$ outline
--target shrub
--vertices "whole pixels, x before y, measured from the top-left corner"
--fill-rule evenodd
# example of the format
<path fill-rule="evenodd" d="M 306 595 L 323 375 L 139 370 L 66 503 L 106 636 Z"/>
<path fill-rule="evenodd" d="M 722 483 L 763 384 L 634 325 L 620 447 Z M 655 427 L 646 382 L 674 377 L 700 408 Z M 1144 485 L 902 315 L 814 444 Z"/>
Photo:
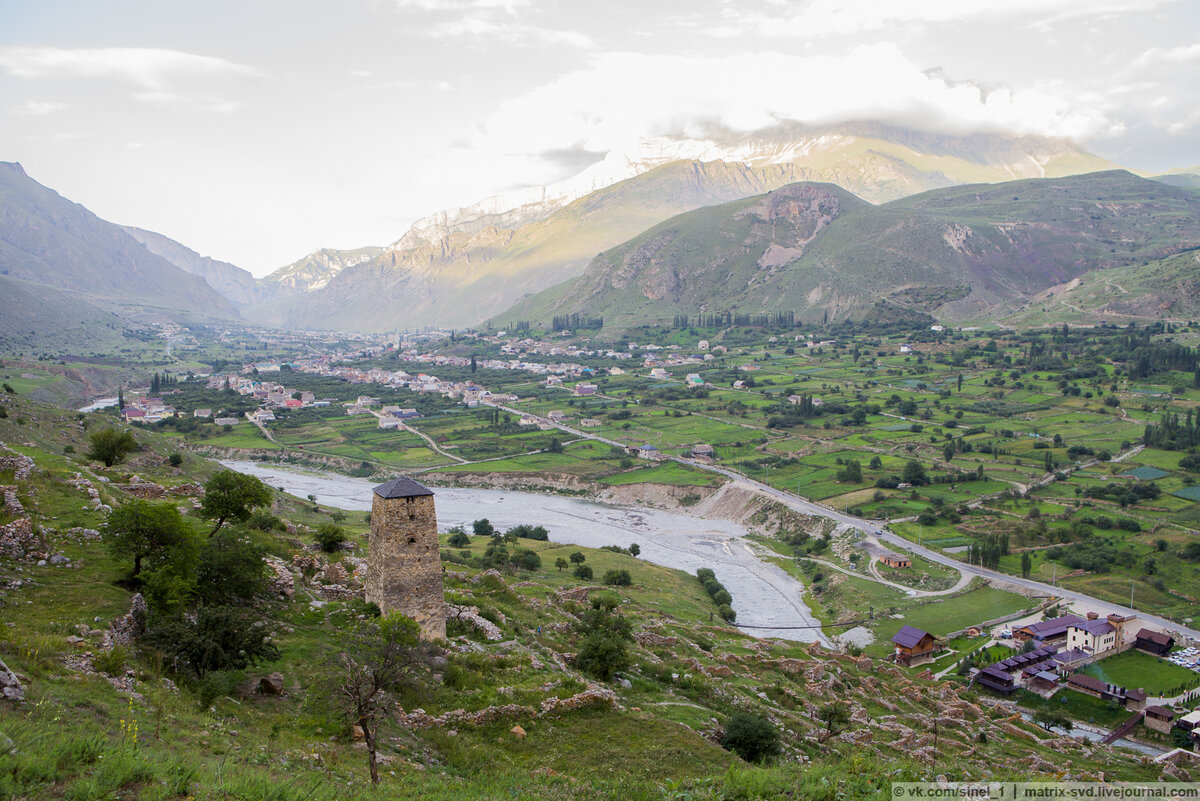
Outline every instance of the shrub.
<path fill-rule="evenodd" d="M 212 671 L 229 670 L 241 670 L 259 662 L 278 659 L 278 649 L 266 638 L 263 623 L 246 610 L 229 607 L 201 606 L 194 619 L 183 617 L 166 620 L 148 633 L 145 638 L 147 644 L 162 651 L 180 671 L 190 672 L 199 679 Z"/>
<path fill-rule="evenodd" d="M 778 731 L 765 719 L 750 712 L 741 711 L 734 714 L 727 723 L 720 743 L 725 749 L 733 752 L 743 759 L 750 762 L 759 762 L 780 752 Z"/>
<path fill-rule="evenodd" d="M 170 465 L 174 467 L 179 467 L 183 462 L 183 458 L 182 454 L 178 453 L 171 453 L 168 459 Z"/>
<path fill-rule="evenodd" d="M 593 579 L 594 574 L 592 569 L 589 565 L 580 564 L 575 569 L 573 575 L 582 580 L 589 580 Z"/>
<path fill-rule="evenodd" d="M 610 570 L 605 573 L 602 579 L 602 583 L 606 585 L 617 586 L 628 586 L 632 584 L 632 579 L 628 570 L 620 569 L 622 570 Z"/>
<path fill-rule="evenodd" d="M 268 566 L 264 560 L 265 550 L 230 530 L 225 530 L 209 538 L 200 552 L 199 563 L 196 572 L 196 593 L 201 602 L 208 604 L 231 604 L 252 599 L 266 592 L 268 585 Z"/>
<path fill-rule="evenodd" d="M 456 529 L 450 533 L 448 540 L 448 544 L 453 547 L 461 548 L 469 546 L 470 541 L 469 537 L 462 529 Z"/>
<path fill-rule="evenodd" d="M 139 446 L 133 435 L 129 432 L 123 432 L 112 428 L 108 428 L 92 433 L 89 438 L 91 446 L 87 456 L 91 459 L 103 462 L 107 468 L 123 461 L 128 454 L 137 450 Z"/>
<path fill-rule="evenodd" d="M 327 553 L 333 553 L 337 551 L 348 538 L 343 528 L 333 523 L 322 523 L 317 528 L 314 538 L 321 550 Z"/>

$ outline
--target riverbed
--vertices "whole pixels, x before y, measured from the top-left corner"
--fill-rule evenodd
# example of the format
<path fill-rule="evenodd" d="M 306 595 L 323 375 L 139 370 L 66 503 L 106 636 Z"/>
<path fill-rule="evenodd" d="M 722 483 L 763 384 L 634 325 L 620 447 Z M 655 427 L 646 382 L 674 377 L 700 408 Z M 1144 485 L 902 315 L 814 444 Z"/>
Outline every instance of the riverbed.
<path fill-rule="evenodd" d="M 590 547 L 640 545 L 640 559 L 695 574 L 696 569 L 709 566 L 732 595 L 738 626 L 751 635 L 829 644 L 811 611 L 802 600 L 803 585 L 781 568 L 758 559 L 746 538 L 747 530 L 733 521 L 703 519 L 654 509 L 600 504 L 561 496 L 504 490 L 434 487 L 439 530 L 470 525 L 475 519 L 486 518 L 500 531 L 521 523 L 545 526 L 552 541 Z M 227 467 L 253 476 L 301 499 L 313 494 L 321 504 L 350 511 L 369 511 L 374 481 L 268 463 L 230 460 L 221 462 Z"/>

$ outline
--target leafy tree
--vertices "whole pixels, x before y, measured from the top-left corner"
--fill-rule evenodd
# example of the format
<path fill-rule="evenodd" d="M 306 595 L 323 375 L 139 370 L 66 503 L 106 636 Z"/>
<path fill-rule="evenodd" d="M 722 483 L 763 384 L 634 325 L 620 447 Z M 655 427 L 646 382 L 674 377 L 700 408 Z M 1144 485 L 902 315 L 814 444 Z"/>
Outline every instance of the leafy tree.
<path fill-rule="evenodd" d="M 212 671 L 229 670 L 241 670 L 263 661 L 271 661 L 279 657 L 278 649 L 269 640 L 261 621 L 248 609 L 225 606 L 200 606 L 194 617 L 180 616 L 167 619 L 147 633 L 145 640 L 147 644 L 163 652 L 170 660 L 177 670 L 189 672 L 199 678 Z"/>
<path fill-rule="evenodd" d="M 231 470 L 223 469 L 214 474 L 205 485 L 205 493 L 199 512 L 200 516 L 217 521 L 209 536 L 216 533 L 229 518 L 243 523 L 248 520 L 253 509 L 270 504 L 272 499 L 271 490 L 257 478 Z"/>
<path fill-rule="evenodd" d="M 169 464 L 173 467 L 179 467 L 183 462 L 183 458 L 182 454 L 178 453 L 171 453 L 168 459 Z"/>
<path fill-rule="evenodd" d="M 869 463 L 869 468 L 877 470 L 882 468 L 882 463 L 881 459 L 878 455 L 874 455 Z"/>
<path fill-rule="evenodd" d="M 1073 721 L 1065 714 L 1060 712 L 1047 710 L 1041 710 L 1034 714 L 1032 719 L 1034 723 L 1043 727 L 1046 731 L 1050 731 L 1054 727 L 1060 728 L 1069 733 L 1073 728 Z"/>
<path fill-rule="evenodd" d="M 610 593 L 593 597 L 591 608 L 585 611 L 575 625 L 575 631 L 580 637 L 576 652 L 575 664 L 585 673 L 606 682 L 613 674 L 626 668 L 629 663 L 628 644 L 633 641 L 631 623 L 614 610 L 620 599 Z"/>
<path fill-rule="evenodd" d="M 1023 578 L 1028 578 L 1032 569 L 1032 560 L 1030 554 L 1027 552 L 1022 554 L 1021 561 L 1021 573 Z"/>
<path fill-rule="evenodd" d="M 824 706 L 819 710 L 818 718 L 826 724 L 826 729 L 820 740 L 824 741 L 838 733 L 840 727 L 849 722 L 850 716 L 845 704 L 840 701 L 834 701 Z"/>
<path fill-rule="evenodd" d="M 640 555 L 641 550 L 639 545 L 636 543 L 632 543 L 627 549 L 630 555 L 636 558 Z"/>
<path fill-rule="evenodd" d="M 779 736 L 777 730 L 765 718 L 746 711 L 738 711 L 727 722 L 720 742 L 725 749 L 733 752 L 748 762 L 759 762 L 780 752 Z"/>
<path fill-rule="evenodd" d="M 195 576 L 195 590 L 197 598 L 203 603 L 211 605 L 232 604 L 248 601 L 266 592 L 268 587 L 268 567 L 264 559 L 266 550 L 229 529 L 209 538 L 201 550 Z"/>
<path fill-rule="evenodd" d="M 102 538 L 110 553 L 117 558 L 131 558 L 133 562 L 133 576 L 139 576 L 144 566 L 157 567 L 173 559 L 178 559 L 195 550 L 195 534 L 176 507 L 169 503 L 155 504 L 142 500 L 133 500 L 111 512 L 104 527 Z"/>
<path fill-rule="evenodd" d="M 568 561 L 562 557 L 558 557 L 555 561 L 555 566 L 560 572 L 564 569 L 569 566 Z"/>
<path fill-rule="evenodd" d="M 837 473 L 836 478 L 839 482 L 846 483 L 860 483 L 862 480 L 861 464 L 856 460 L 850 459 L 845 462 L 843 469 Z"/>
<path fill-rule="evenodd" d="M 576 564 L 582 564 L 586 558 L 582 552 L 577 551 L 570 554 L 569 557 L 570 562 Z"/>
<path fill-rule="evenodd" d="M 910 484 L 914 486 L 925 486 L 928 482 L 928 478 L 924 467 L 917 460 L 909 460 L 904 467 L 902 475 L 902 482 Z"/>
<path fill-rule="evenodd" d="M 347 539 L 346 533 L 342 527 L 332 523 L 322 523 L 318 527 L 315 533 L 314 537 L 321 550 L 326 553 L 333 553 L 340 549 L 342 545 Z"/>
<path fill-rule="evenodd" d="M 342 649 L 326 665 L 324 675 L 318 685 L 322 695 L 347 723 L 361 728 L 367 749 L 369 771 L 373 783 L 378 785 L 377 748 L 379 724 L 390 715 L 395 693 L 416 682 L 424 654 L 419 643 L 419 625 L 412 619 L 394 612 L 385 616 L 362 621 L 344 641 Z"/>
<path fill-rule="evenodd" d="M 495 529 L 488 519 L 484 518 L 474 521 L 472 524 L 473 533 L 477 536 L 483 536 L 490 537 L 495 535 Z"/>
<path fill-rule="evenodd" d="M 470 542 L 469 536 L 459 527 L 451 532 L 447 541 L 450 546 L 460 548 L 469 546 Z"/>
<path fill-rule="evenodd" d="M 139 446 L 132 433 L 127 431 L 119 431 L 113 428 L 107 428 L 92 433 L 89 437 L 91 447 L 87 454 L 88 458 L 103 462 L 106 467 L 110 467 L 123 461 L 128 454 L 138 450 Z"/>
<path fill-rule="evenodd" d="M 573 575 L 582 580 L 589 580 L 593 579 L 594 573 L 590 565 L 580 564 L 575 569 Z"/>
<path fill-rule="evenodd" d="M 512 563 L 519 568 L 526 570 L 535 571 L 541 569 L 541 560 L 539 555 L 533 550 L 524 548 L 518 550 L 513 556 Z"/>

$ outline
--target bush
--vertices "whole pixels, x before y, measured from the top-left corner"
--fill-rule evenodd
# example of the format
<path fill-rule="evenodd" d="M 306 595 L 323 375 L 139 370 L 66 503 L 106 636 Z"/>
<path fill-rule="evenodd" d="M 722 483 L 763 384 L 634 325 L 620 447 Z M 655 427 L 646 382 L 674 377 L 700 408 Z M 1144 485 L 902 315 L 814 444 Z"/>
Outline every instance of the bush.
<path fill-rule="evenodd" d="M 469 546 L 470 538 L 462 529 L 456 529 L 450 533 L 448 540 L 448 544 L 453 547 L 461 548 Z"/>
<path fill-rule="evenodd" d="M 347 536 L 343 528 L 333 523 L 322 523 L 318 527 L 314 537 L 321 550 L 327 553 L 333 553 L 340 549 L 347 539 Z"/>
<path fill-rule="evenodd" d="M 87 456 L 91 459 L 103 462 L 107 468 L 123 461 L 128 454 L 137 450 L 139 446 L 133 435 L 129 432 L 123 432 L 112 428 L 108 428 L 92 433 L 89 438 L 91 446 Z"/>
<path fill-rule="evenodd" d="M 743 759 L 750 762 L 759 762 L 780 752 L 779 738 L 778 733 L 768 720 L 749 712 L 741 711 L 734 714 L 727 723 L 720 742 L 725 749 L 733 752 Z"/>
<path fill-rule="evenodd" d="M 229 607 L 201 606 L 194 619 L 180 617 L 164 621 L 145 636 L 146 644 L 159 649 L 180 672 L 188 672 L 200 678 L 213 671 L 244 669 L 261 661 L 270 661 L 279 658 L 279 652 L 267 638 L 263 623 L 246 610 Z"/>
<path fill-rule="evenodd" d="M 182 454 L 178 453 L 171 453 L 168 459 L 170 465 L 174 467 L 179 467 L 183 462 L 183 458 Z"/>
<path fill-rule="evenodd" d="M 592 580 L 594 575 L 592 568 L 588 565 L 580 564 L 575 569 L 573 575 L 577 578 L 583 580 Z"/>
<path fill-rule="evenodd" d="M 628 645 L 633 640 L 630 622 L 614 611 L 620 600 L 607 593 L 594 597 L 592 607 L 584 612 L 575 625 L 575 630 L 581 637 L 576 649 L 575 665 L 585 673 L 601 680 L 608 680 L 615 673 L 626 668 L 629 664 Z"/>
<path fill-rule="evenodd" d="M 107 651 L 100 650 L 93 653 L 92 665 L 96 670 L 114 677 L 123 675 L 126 669 L 128 654 L 128 647 L 116 645 Z"/>
<path fill-rule="evenodd" d="M 622 570 L 610 570 L 605 573 L 602 579 L 602 583 L 606 585 L 617 586 L 628 586 L 632 584 L 632 579 L 628 570 L 620 569 Z"/>
<path fill-rule="evenodd" d="M 736 612 L 728 605 L 723 605 L 718 607 L 718 615 L 727 622 L 732 623 L 736 620 Z"/>

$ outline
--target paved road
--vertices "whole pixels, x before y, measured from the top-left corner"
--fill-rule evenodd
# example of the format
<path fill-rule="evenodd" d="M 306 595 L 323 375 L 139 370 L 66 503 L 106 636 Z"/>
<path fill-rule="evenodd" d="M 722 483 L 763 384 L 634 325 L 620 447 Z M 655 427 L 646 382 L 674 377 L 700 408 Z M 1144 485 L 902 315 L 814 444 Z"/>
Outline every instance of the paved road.
<path fill-rule="evenodd" d="M 1070 589 L 1022 578 L 980 567 L 964 565 L 958 560 L 911 542 L 884 529 L 878 521 L 856 517 L 759 482 L 733 470 L 718 465 L 706 464 L 682 457 L 666 456 L 679 463 L 725 476 L 741 487 L 771 498 L 801 513 L 828 518 L 839 524 L 862 529 L 869 537 L 959 571 L 965 579 L 976 576 L 1000 584 L 1005 584 L 1038 594 L 1058 597 L 1070 602 L 1087 603 L 1089 608 L 1102 614 L 1136 614 L 1140 620 L 1200 640 L 1200 631 L 1149 613 L 1107 602 Z M 623 448 L 625 444 L 547 420 L 562 431 Z M 519 415 L 528 414 L 517 409 L 496 404 L 500 408 Z"/>

